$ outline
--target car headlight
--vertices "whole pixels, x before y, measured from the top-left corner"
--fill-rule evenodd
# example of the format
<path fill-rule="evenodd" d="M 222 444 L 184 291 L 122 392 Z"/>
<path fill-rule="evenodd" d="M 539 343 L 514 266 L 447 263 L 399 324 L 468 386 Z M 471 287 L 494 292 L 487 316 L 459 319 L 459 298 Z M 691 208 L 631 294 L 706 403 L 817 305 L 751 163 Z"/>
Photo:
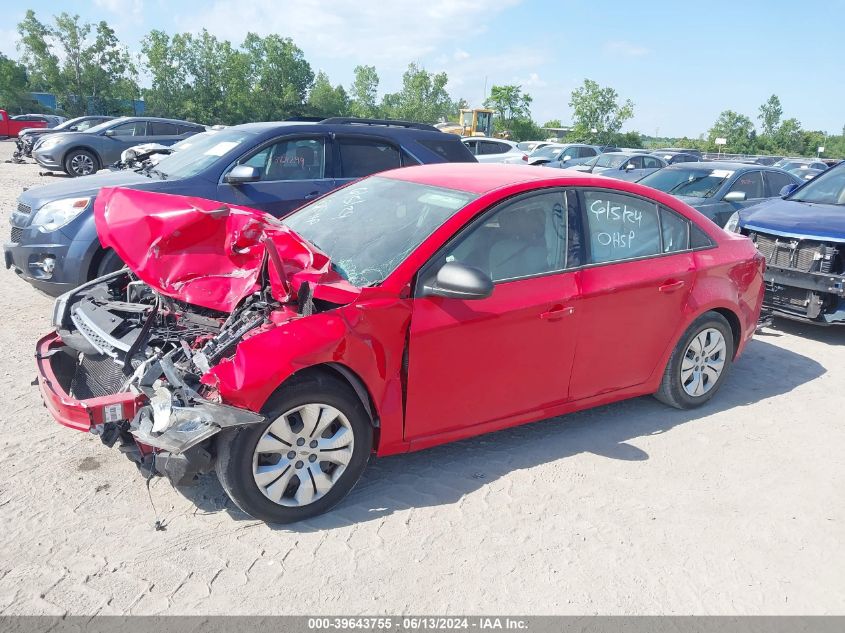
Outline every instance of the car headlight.
<path fill-rule="evenodd" d="M 55 146 L 59 143 L 61 139 L 55 138 L 48 138 L 38 143 L 38 149 L 42 149 L 44 150 L 49 149 Z"/>
<path fill-rule="evenodd" d="M 734 212 L 725 225 L 724 230 L 731 232 L 738 233 L 740 232 L 739 221 L 739 212 Z"/>
<path fill-rule="evenodd" d="M 82 198 L 71 198 L 63 199 L 48 203 L 41 207 L 36 213 L 32 221 L 32 226 L 36 226 L 40 231 L 45 233 L 54 231 L 67 224 L 79 215 L 87 208 L 91 200 L 90 196 Z"/>

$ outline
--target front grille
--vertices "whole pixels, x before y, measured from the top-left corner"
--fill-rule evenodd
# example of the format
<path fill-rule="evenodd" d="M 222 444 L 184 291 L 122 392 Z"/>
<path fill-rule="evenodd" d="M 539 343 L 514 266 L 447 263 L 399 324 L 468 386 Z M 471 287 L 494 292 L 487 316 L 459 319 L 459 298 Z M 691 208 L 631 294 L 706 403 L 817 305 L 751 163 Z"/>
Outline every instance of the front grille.
<path fill-rule="evenodd" d="M 17 208 L 18 212 L 25 214 L 30 214 L 32 209 L 31 206 L 21 202 L 19 202 Z"/>
<path fill-rule="evenodd" d="M 761 254 L 765 257 L 768 264 L 777 267 L 794 269 L 803 272 L 819 272 L 825 260 L 830 261 L 831 257 L 825 257 L 832 249 L 819 242 L 787 238 L 759 233 L 752 233 L 751 237 Z"/>
<path fill-rule="evenodd" d="M 14 243 L 18 243 L 20 242 L 23 230 L 22 228 L 12 226 L 10 236 L 10 241 Z"/>
<path fill-rule="evenodd" d="M 123 385 L 126 379 L 121 369 L 112 358 L 104 355 L 96 356 L 83 355 L 82 359 L 77 368 L 72 381 L 70 391 L 72 396 L 78 399 L 85 399 L 110 395 L 117 393 Z"/>

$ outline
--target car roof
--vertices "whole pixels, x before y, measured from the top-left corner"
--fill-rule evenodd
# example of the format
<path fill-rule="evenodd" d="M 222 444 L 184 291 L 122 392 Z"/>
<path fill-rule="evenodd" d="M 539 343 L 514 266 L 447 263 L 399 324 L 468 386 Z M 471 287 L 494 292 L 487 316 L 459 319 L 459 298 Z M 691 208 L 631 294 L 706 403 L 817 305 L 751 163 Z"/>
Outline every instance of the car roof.
<path fill-rule="evenodd" d="M 550 181 L 558 182 L 562 178 L 571 177 L 580 181 L 589 180 L 604 186 L 612 186 L 620 181 L 596 175 L 587 174 L 580 172 L 522 165 L 498 163 L 441 163 L 410 167 L 383 172 L 374 177 L 384 177 L 482 195 L 508 186 L 522 183 Z"/>

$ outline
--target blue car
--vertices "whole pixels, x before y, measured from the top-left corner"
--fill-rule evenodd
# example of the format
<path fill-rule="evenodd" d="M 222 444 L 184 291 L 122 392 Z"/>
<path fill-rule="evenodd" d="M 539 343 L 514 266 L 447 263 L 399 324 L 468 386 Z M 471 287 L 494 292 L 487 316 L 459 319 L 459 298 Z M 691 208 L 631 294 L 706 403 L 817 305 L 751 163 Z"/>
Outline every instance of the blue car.
<path fill-rule="evenodd" d="M 767 259 L 765 306 L 776 315 L 819 324 L 845 324 L 845 164 L 828 170 L 800 186 L 790 185 L 783 188 L 782 197 L 774 198 L 739 211 L 732 216 L 725 228 L 748 236 Z"/>
<path fill-rule="evenodd" d="M 317 122 L 292 122 L 254 123 L 230 127 L 200 140 L 188 149 L 169 155 L 150 168 L 90 175 L 23 191 L 10 215 L 11 239 L 4 246 L 5 264 L 22 278 L 48 294 L 56 296 L 87 281 L 121 268 L 123 264 L 113 251 L 101 248 L 93 217 L 94 200 L 101 188 L 114 186 L 205 198 L 262 210 L 281 218 L 301 205 L 355 179 L 389 169 L 418 164 L 450 162 L 477 162 L 458 137 L 422 124 L 364 119 L 332 118 Z"/>

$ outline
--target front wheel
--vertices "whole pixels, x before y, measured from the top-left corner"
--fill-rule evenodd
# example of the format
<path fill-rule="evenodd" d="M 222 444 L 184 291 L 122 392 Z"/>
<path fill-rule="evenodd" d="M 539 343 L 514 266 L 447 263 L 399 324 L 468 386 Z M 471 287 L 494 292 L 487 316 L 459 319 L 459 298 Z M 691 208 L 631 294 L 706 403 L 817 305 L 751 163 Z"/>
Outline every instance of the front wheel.
<path fill-rule="evenodd" d="M 324 513 L 336 504 L 352 489 L 366 466 L 373 445 L 373 432 L 369 417 L 354 391 L 343 382 L 326 376 L 319 376 L 282 387 L 265 406 L 266 423 L 229 430 L 218 438 L 216 471 L 222 487 L 237 506 L 252 517 L 272 523 L 291 523 Z"/>
<path fill-rule="evenodd" d="M 73 150 L 65 157 L 64 165 L 66 173 L 73 177 L 85 176 L 95 173 L 99 167 L 98 159 L 91 152 L 84 150 Z"/>
<path fill-rule="evenodd" d="M 669 359 L 659 390 L 654 394 L 657 399 L 666 404 L 681 409 L 694 408 L 707 402 L 716 392 L 726 377 L 732 364 L 734 349 L 734 340 L 731 328 L 725 317 L 716 312 L 707 312 L 695 320 L 682 337 Z"/>

